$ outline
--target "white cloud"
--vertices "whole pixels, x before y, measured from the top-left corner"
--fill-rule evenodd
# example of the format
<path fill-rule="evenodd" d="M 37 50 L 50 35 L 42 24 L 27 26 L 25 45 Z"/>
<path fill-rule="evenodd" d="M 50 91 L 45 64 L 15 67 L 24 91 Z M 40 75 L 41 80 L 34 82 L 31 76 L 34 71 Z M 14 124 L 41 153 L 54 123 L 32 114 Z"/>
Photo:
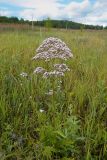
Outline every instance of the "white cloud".
<path fill-rule="evenodd" d="M 31 20 L 33 14 L 33 18 L 38 20 L 41 19 L 48 17 L 52 18 L 53 19 L 67 19 L 76 21 L 89 24 L 94 24 L 107 25 L 107 0 L 95 0 L 94 3 L 91 3 L 91 0 L 83 0 L 81 1 L 71 0 L 71 2 L 62 4 L 62 0 L 13 0 L 0 0 L 0 2 L 2 2 L 6 1 L 6 3 L 10 3 L 9 4 L 18 6 L 23 7 L 23 10 L 20 10 L 19 14 L 18 12 L 19 17 L 20 17 Z"/>
<path fill-rule="evenodd" d="M 43 0 L 39 1 L 40 0 L 36 0 L 36 2 L 32 4 L 30 0 L 30 3 L 26 3 L 26 7 L 28 7 L 28 8 L 23 10 L 20 14 L 20 17 L 22 17 L 26 19 L 29 18 L 27 19 L 31 19 L 31 18 L 33 14 L 34 19 L 40 19 L 44 17 L 58 18 L 61 14 L 60 8 L 64 6 L 58 3 L 56 2 L 58 1 L 52 0 L 48 1 L 48 0 L 45 1 L 45 4 Z"/>
<path fill-rule="evenodd" d="M 76 17 L 80 17 L 86 12 L 90 10 L 90 4 L 89 0 L 85 0 L 81 2 L 72 2 L 65 7 L 65 13 L 67 13 L 69 17 L 69 18 Z"/>
<path fill-rule="evenodd" d="M 13 0 L 15 1 L 11 0 L 5 0 L 6 2 L 6 3 L 13 4 L 17 5 L 18 6 L 30 8 L 43 8 L 44 10 L 44 7 L 49 9 L 49 7 L 56 6 L 56 5 L 61 3 L 57 3 L 61 1 L 62 0 Z M 1 0 L 0 1 L 0 2 L 4 2 L 4 0 Z"/>
<path fill-rule="evenodd" d="M 97 25 L 95 24 L 102 25 L 106 26 L 107 24 L 107 1 L 105 0 L 101 1 L 103 0 L 97 0 L 96 2 L 92 7 L 92 11 L 87 14 L 86 17 L 86 23 L 90 24 L 94 24 Z"/>
<path fill-rule="evenodd" d="M 89 0 L 85 0 L 82 2 L 72 2 L 68 4 L 64 5 L 60 3 L 58 2 L 60 1 L 54 0 L 45 0 L 45 4 L 43 0 L 39 1 L 40 0 L 36 0 L 33 6 L 32 5 L 31 0 L 30 3 L 26 3 L 26 6 L 34 9 L 26 9 L 21 12 L 20 16 L 22 16 L 22 17 L 31 19 L 31 15 L 33 14 L 35 18 L 35 19 L 39 19 L 43 17 L 48 17 L 48 16 L 54 19 L 58 19 L 65 18 L 69 19 L 71 18 L 80 17 L 88 11 L 90 7 L 90 3 Z"/>

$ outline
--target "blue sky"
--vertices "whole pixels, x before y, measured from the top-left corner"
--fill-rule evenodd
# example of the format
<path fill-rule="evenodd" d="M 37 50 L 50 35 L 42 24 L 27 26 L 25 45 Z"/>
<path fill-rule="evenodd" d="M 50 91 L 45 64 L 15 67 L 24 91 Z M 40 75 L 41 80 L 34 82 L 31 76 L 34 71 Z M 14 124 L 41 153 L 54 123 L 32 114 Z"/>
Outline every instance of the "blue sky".
<path fill-rule="evenodd" d="M 67 19 L 83 23 L 88 24 L 90 24 L 97 25 L 95 24 L 107 26 L 107 0 L 0 0 L 0 15 L 11 16 L 17 16 L 17 17 L 31 20 L 33 16 L 34 21 L 35 20 L 38 20 L 49 17 L 53 19 Z"/>

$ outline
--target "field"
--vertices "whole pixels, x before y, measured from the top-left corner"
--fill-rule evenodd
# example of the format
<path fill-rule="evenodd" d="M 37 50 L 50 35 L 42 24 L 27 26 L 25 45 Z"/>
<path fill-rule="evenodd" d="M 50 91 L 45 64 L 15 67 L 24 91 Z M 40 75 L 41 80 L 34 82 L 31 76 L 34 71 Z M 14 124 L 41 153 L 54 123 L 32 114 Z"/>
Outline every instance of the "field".
<path fill-rule="evenodd" d="M 29 31 L 1 31 L 0 34 L 0 160 L 107 160 L 107 31 L 91 31 L 67 30 L 33 31 Z M 50 36 L 57 37 L 64 41 L 72 51 L 74 57 L 66 62 L 71 71 L 65 74 L 63 78 L 45 79 L 32 73 L 37 66 L 44 66 L 49 69 L 50 65 L 42 61 L 32 61 L 32 57 L 36 55 L 36 50 L 45 38 L 50 37 Z M 20 75 L 22 72 L 26 72 L 29 76 L 25 77 Z M 49 94 L 49 90 L 53 90 L 53 94 Z"/>

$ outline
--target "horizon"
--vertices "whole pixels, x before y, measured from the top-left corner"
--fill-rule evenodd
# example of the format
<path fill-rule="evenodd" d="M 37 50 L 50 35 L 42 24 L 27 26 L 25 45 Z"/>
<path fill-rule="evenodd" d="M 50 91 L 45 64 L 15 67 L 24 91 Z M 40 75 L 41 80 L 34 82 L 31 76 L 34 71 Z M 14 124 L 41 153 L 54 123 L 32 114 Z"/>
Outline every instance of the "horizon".
<path fill-rule="evenodd" d="M 0 14 L 1 16 L 14 17 L 22 18 L 25 20 L 31 20 L 38 21 L 46 19 L 48 17 L 49 17 L 53 20 L 66 20 L 84 24 L 94 25 L 107 26 L 107 1 L 105 0 L 102 3 L 102 0 L 40 0 L 42 1 L 38 0 L 15 0 L 14 2 L 11 0 L 0 0 Z"/>

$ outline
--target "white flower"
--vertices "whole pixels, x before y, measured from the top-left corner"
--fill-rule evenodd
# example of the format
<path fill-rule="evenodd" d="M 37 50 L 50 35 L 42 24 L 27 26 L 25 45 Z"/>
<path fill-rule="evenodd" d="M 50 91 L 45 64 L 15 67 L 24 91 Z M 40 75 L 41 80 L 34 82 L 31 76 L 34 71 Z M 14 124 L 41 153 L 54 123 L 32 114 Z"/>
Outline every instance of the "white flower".
<path fill-rule="evenodd" d="M 45 71 L 45 69 L 41 67 L 37 67 L 34 71 L 34 75 L 35 73 L 38 74 L 46 72 Z"/>
<path fill-rule="evenodd" d="M 53 95 L 53 90 L 49 90 L 49 92 L 44 94 L 51 96 Z"/>
<path fill-rule="evenodd" d="M 43 78 L 48 78 L 49 76 L 49 72 L 45 72 L 43 75 Z"/>
<path fill-rule="evenodd" d="M 29 76 L 28 75 L 27 73 L 23 72 L 20 74 L 20 76 L 25 77 Z"/>
<path fill-rule="evenodd" d="M 29 99 L 32 99 L 32 96 L 30 96 Z"/>
<path fill-rule="evenodd" d="M 20 86 L 23 86 L 22 82 L 21 84 L 20 82 Z"/>
<path fill-rule="evenodd" d="M 48 38 L 45 40 L 43 42 L 36 51 L 38 53 L 31 59 L 35 60 L 40 59 L 45 59 L 45 61 L 48 61 L 52 59 L 57 59 L 55 58 L 66 60 L 73 57 L 73 54 L 72 54 L 70 49 L 68 48 L 64 42 L 57 38 L 51 37 L 49 38 Z"/>
<path fill-rule="evenodd" d="M 45 111 L 42 109 L 38 110 L 42 113 Z"/>
<path fill-rule="evenodd" d="M 64 76 L 64 73 L 63 72 L 54 70 L 51 74 L 51 75 L 55 75 L 56 77 L 60 77 Z"/>
<path fill-rule="evenodd" d="M 54 67 L 57 71 L 63 72 L 70 71 L 70 70 L 66 64 L 55 64 Z"/>
<path fill-rule="evenodd" d="M 43 74 L 43 78 L 54 77 L 60 77 L 64 76 L 64 73 L 63 72 L 54 70 L 55 71 L 46 72 Z"/>

